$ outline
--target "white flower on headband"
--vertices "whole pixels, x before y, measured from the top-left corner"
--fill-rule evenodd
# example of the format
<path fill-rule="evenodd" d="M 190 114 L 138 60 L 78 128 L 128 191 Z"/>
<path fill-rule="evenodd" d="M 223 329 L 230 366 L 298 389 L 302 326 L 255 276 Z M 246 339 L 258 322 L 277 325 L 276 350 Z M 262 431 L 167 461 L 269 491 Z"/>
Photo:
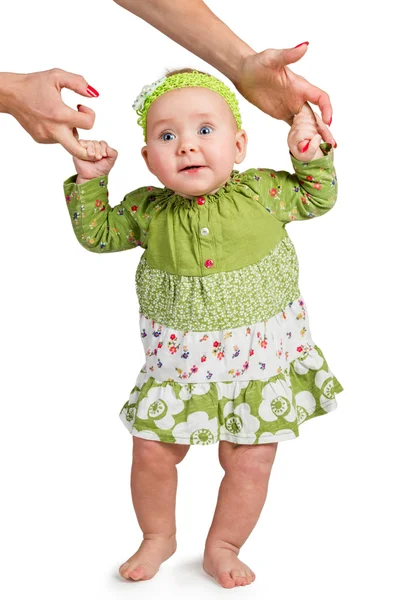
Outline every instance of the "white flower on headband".
<path fill-rule="evenodd" d="M 158 86 L 166 80 L 166 76 L 158 80 L 150 85 L 146 85 L 142 88 L 141 92 L 137 97 L 132 106 L 135 111 L 143 108 L 145 100 L 151 95 Z"/>

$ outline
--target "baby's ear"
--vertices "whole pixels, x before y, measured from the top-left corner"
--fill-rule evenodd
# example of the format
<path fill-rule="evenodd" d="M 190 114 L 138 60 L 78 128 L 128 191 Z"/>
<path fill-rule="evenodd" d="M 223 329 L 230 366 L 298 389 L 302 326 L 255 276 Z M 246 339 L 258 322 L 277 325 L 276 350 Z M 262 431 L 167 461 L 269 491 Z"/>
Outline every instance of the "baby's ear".
<path fill-rule="evenodd" d="M 246 156 L 248 139 L 247 134 L 242 128 L 236 134 L 236 153 L 235 164 L 238 164 L 242 162 Z"/>
<path fill-rule="evenodd" d="M 141 150 L 142 157 L 144 158 L 146 165 L 150 172 L 154 173 L 153 169 L 151 167 L 150 163 L 149 163 L 147 146 L 144 146 Z"/>

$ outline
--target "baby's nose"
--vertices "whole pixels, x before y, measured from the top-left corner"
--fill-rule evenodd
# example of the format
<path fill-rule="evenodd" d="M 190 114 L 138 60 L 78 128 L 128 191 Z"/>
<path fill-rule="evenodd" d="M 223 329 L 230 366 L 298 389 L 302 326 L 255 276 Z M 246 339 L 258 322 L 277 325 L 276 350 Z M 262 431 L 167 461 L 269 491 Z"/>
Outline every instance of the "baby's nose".
<path fill-rule="evenodd" d="M 192 152 L 196 152 L 198 149 L 198 145 L 195 140 L 190 139 L 186 139 L 181 141 L 179 148 L 179 152 L 180 154 L 184 154 Z"/>

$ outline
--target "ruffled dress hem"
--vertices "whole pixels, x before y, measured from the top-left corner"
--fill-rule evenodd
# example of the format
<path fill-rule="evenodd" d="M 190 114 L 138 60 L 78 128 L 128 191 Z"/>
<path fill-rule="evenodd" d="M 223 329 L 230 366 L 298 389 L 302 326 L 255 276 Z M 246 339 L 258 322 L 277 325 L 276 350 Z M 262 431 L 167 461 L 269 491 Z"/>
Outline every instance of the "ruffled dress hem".
<path fill-rule="evenodd" d="M 344 389 L 329 368 L 321 350 L 315 345 L 307 355 L 292 361 L 286 370 L 266 380 L 255 380 L 227 382 L 179 383 L 175 381 L 157 381 L 152 377 L 142 373 L 120 413 L 121 420 L 133 436 L 151 440 L 190 445 L 210 445 L 224 440 L 236 444 L 258 444 L 285 441 L 299 437 L 299 425 L 308 420 L 331 412 L 337 408 L 335 396 Z"/>
<path fill-rule="evenodd" d="M 243 444 L 254 444 L 254 435 L 242 436 L 227 434 L 223 434 L 212 443 L 216 443 L 220 441 L 227 441 L 238 445 Z M 276 435 L 271 434 L 271 439 L 265 439 L 261 442 L 257 443 L 274 443 L 299 438 L 299 433 L 295 433 L 291 430 L 287 432 L 280 431 Z M 159 441 L 167 443 L 173 443 L 187 445 L 205 445 L 200 442 L 196 444 L 190 441 L 190 438 L 175 438 L 170 435 L 165 435 L 159 434 Z M 309 419 L 327 414 L 337 408 L 337 401 L 330 401 L 327 405 L 326 410 L 321 410 L 312 415 Z M 139 432 L 133 428 L 131 432 L 133 437 L 138 437 L 144 439 L 154 439 L 148 436 L 146 431 Z"/>

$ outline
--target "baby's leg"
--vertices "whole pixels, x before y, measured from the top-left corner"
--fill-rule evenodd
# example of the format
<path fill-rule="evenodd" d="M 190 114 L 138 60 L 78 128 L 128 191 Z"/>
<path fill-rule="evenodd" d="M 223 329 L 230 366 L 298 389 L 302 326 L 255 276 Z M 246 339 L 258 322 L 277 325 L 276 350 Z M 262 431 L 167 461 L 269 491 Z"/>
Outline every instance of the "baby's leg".
<path fill-rule="evenodd" d="M 176 466 L 185 456 L 190 446 L 186 445 L 160 442 L 134 437 L 131 482 L 132 501 L 139 525 L 143 533 L 143 540 L 137 552 L 120 567 L 120 575 L 127 579 L 142 580 L 153 578 L 162 563 L 176 551 L 176 528 L 175 513 L 177 482 L 177 471 Z"/>
<path fill-rule="evenodd" d="M 205 571 L 212 576 L 225 588 L 246 585 L 255 580 L 255 574 L 238 557 L 239 550 L 249 536 L 259 517 L 266 498 L 269 479 L 277 448 L 277 443 L 269 443 L 257 445 L 235 445 L 226 441 L 221 441 L 219 447 L 219 459 L 225 473 L 220 486 L 217 504 L 212 524 L 206 541 L 203 566 Z"/>

